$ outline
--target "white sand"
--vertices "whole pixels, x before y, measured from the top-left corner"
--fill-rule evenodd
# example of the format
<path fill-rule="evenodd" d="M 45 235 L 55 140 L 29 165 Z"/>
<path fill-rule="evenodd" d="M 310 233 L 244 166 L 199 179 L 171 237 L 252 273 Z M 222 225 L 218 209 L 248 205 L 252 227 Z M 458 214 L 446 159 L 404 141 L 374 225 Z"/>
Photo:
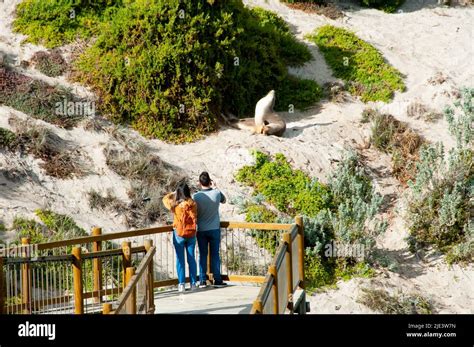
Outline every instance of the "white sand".
<path fill-rule="evenodd" d="M 391 104 L 378 103 L 374 105 L 393 114 L 396 118 L 404 121 L 430 141 L 442 141 L 448 148 L 455 142 L 448 132 L 445 119 L 431 124 L 421 119 L 408 118 L 405 106 L 417 100 L 440 112 L 446 104 L 451 104 L 453 89 L 473 85 L 473 9 L 437 7 L 436 1 L 414 2 L 407 1 L 399 14 L 386 14 L 380 11 L 363 9 L 345 12 L 345 18 L 336 20 L 292 10 L 275 0 L 243 1 L 250 5 L 257 5 L 278 12 L 289 24 L 299 39 L 321 25 L 330 24 L 348 28 L 380 50 L 388 62 L 404 74 L 407 92 L 397 93 Z M 251 162 L 250 149 L 260 149 L 274 154 L 280 152 L 286 155 L 295 166 L 324 181 L 345 146 L 363 146 L 368 140 L 371 126 L 359 124 L 360 114 L 366 105 L 354 99 L 342 105 L 323 101 L 307 112 L 282 113 L 288 123 L 285 136 L 280 138 L 251 135 L 243 131 L 224 127 L 217 133 L 195 143 L 182 145 L 170 145 L 157 140 L 146 142 L 164 160 L 183 169 L 196 179 L 201 170 L 209 171 L 218 185 L 230 198 L 250 194 L 250 190 L 235 182 L 233 176 L 240 167 Z M 33 217 L 33 209 L 46 207 L 71 216 L 87 230 L 94 225 L 102 226 L 106 232 L 124 230 L 123 218 L 90 210 L 85 195 L 90 189 L 103 190 L 110 187 L 118 197 L 125 199 L 128 183 L 107 168 L 101 149 L 110 139 L 108 135 L 88 132 L 78 128 L 67 132 L 52 126 L 59 135 L 85 151 L 90 158 L 92 174 L 80 179 L 56 180 L 44 175 L 39 168 L 38 161 L 30 157 L 0 154 L 0 166 L 22 167 L 34 172 L 25 182 L 15 184 L 0 176 L 0 220 L 8 225 L 17 214 Z M 386 216 L 390 219 L 390 228 L 378 243 L 400 261 L 399 273 L 390 272 L 377 276 L 377 286 L 420 292 L 433 300 L 438 311 L 446 313 L 474 313 L 474 274 L 472 266 L 463 269 L 459 267 L 448 268 L 439 258 L 425 263 L 408 253 L 404 237 L 408 234 L 396 205 Z M 370 281 L 365 279 L 355 279 L 338 284 L 338 289 L 310 297 L 313 313 L 363 313 L 371 311 L 356 302 L 359 288 Z M 29 44 L 21 45 L 21 36 L 10 32 L 11 12 L 18 0 L 0 3 L 0 51 L 21 59 L 29 59 L 33 53 L 44 48 Z M 378 190 L 384 194 L 394 194 L 398 198 L 402 189 L 396 179 L 377 174 L 375 170 L 390 171 L 390 158 L 373 150 L 365 150 L 365 154 Z M 293 74 L 315 80 L 321 84 L 335 80 L 315 44 L 309 44 L 315 59 L 299 69 L 290 69 Z M 29 75 L 52 84 L 69 85 L 63 77 L 52 79 L 28 69 Z M 221 211 L 225 219 L 242 219 L 234 205 L 226 204 Z M 0 106 L 0 126 L 7 127 L 7 118 L 11 112 L 26 116 L 5 106 Z M 448 78 L 441 85 L 431 85 L 426 81 L 440 72 Z M 80 86 L 74 86 L 76 93 L 83 95 L 88 92 Z"/>

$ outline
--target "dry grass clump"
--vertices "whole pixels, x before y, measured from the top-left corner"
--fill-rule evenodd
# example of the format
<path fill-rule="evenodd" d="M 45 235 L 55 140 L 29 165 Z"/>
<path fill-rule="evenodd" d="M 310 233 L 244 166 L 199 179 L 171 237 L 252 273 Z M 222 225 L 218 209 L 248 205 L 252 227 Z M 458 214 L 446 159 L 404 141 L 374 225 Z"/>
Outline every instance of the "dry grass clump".
<path fill-rule="evenodd" d="M 446 76 L 441 72 L 438 71 L 435 75 L 430 78 L 429 78 L 427 82 L 431 85 L 438 85 L 442 84 L 447 81 L 447 76 Z"/>
<path fill-rule="evenodd" d="M 15 130 L 17 138 L 17 145 L 20 151 L 32 154 L 34 157 L 43 161 L 39 166 L 45 170 L 47 175 L 57 178 L 63 179 L 67 179 L 75 176 L 77 177 L 85 175 L 85 170 L 79 158 L 81 154 L 78 150 L 71 149 L 67 142 L 57 135 L 52 130 L 37 125 L 28 120 L 24 121 L 17 118 L 10 118 L 9 122 Z"/>
<path fill-rule="evenodd" d="M 332 3 L 320 4 L 313 3 L 307 2 L 302 2 L 288 3 L 284 2 L 285 5 L 293 9 L 300 10 L 307 13 L 313 13 L 324 16 L 331 19 L 337 19 L 343 17 L 344 15 L 340 8 L 336 5 Z"/>
<path fill-rule="evenodd" d="M 373 310 L 386 314 L 430 314 L 434 313 L 434 309 L 432 303 L 421 295 L 414 293 L 407 295 L 402 292 L 391 294 L 387 291 L 383 289 L 362 288 L 361 293 L 357 301 Z"/>
<path fill-rule="evenodd" d="M 87 193 L 88 197 L 89 205 L 91 209 L 96 209 L 105 210 L 110 209 L 114 211 L 119 212 L 124 211 L 126 207 L 124 203 L 117 198 L 109 188 L 104 196 L 99 192 L 93 189 Z"/>
<path fill-rule="evenodd" d="M 346 96 L 346 92 L 344 84 L 339 82 L 329 82 L 324 85 L 324 87 L 329 100 L 332 102 L 337 103 L 341 103 L 345 102 L 347 98 Z"/>
<path fill-rule="evenodd" d="M 418 153 L 421 146 L 425 141 L 420 135 L 408 127 L 406 123 L 399 121 L 389 114 L 382 114 L 374 110 L 366 110 L 363 115 L 363 119 L 372 121 L 372 126 L 371 143 L 378 149 L 392 155 L 392 171 L 394 175 L 401 183 L 405 184 L 416 175 L 416 163 L 419 157 Z"/>
<path fill-rule="evenodd" d="M 417 119 L 422 119 L 428 122 L 435 122 L 443 117 L 443 114 L 432 109 L 431 109 L 425 105 L 418 101 L 413 101 L 407 108 L 407 115 L 410 117 Z"/>
<path fill-rule="evenodd" d="M 80 124 L 84 129 L 85 130 L 92 132 L 102 132 L 106 131 L 108 121 L 103 118 L 99 116 L 95 116 L 93 117 L 88 117 L 83 120 Z"/>
<path fill-rule="evenodd" d="M 57 49 L 49 51 L 40 51 L 35 53 L 31 59 L 31 62 L 34 67 L 42 73 L 50 77 L 56 77 L 62 75 L 66 72 L 67 68 L 67 64 Z"/>
<path fill-rule="evenodd" d="M 126 206 L 124 213 L 127 224 L 131 227 L 140 227 L 145 226 L 160 220 L 164 221 L 168 214 L 162 203 L 162 197 L 167 193 L 174 190 L 178 182 L 186 178 L 185 176 L 177 172 L 150 151 L 148 147 L 140 142 L 131 141 L 131 140 L 124 131 L 115 129 L 113 137 L 117 140 L 118 144 L 107 146 L 104 150 L 107 166 L 122 177 L 130 180 L 130 188 L 127 193 L 130 201 Z M 105 196 L 105 201 L 114 200 Z M 114 209 L 120 213 L 116 207 L 122 205 L 115 205 Z"/>

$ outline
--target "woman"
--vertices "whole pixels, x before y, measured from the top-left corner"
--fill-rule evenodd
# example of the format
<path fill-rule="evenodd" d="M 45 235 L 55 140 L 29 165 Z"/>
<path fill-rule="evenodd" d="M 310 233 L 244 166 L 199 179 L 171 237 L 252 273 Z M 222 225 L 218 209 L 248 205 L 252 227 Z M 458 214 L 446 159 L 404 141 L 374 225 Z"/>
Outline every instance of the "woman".
<path fill-rule="evenodd" d="M 184 256 L 185 252 L 189 269 L 189 273 L 191 284 L 191 290 L 196 289 L 196 284 L 197 270 L 195 256 L 196 234 L 197 210 L 197 205 L 191 197 L 189 186 L 183 182 L 178 185 L 176 192 L 167 194 L 163 199 L 164 206 L 174 214 L 173 227 L 173 243 L 175 248 L 177 260 L 178 286 L 178 292 L 185 292 L 185 264 Z"/>

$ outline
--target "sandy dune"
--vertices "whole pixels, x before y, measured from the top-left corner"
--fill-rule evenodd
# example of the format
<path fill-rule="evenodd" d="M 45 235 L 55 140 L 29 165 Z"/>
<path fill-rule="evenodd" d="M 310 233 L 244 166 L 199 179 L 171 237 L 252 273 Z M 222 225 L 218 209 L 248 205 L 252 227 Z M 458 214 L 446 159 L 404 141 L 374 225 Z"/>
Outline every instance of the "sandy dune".
<path fill-rule="evenodd" d="M 396 118 L 404 121 L 430 141 L 442 141 L 448 148 L 455 142 L 448 132 L 445 120 L 432 123 L 408 117 L 406 109 L 411 102 L 422 102 L 440 113 L 446 104 L 452 103 L 455 91 L 460 87 L 473 85 L 474 9 L 437 7 L 436 1 L 407 1 L 398 14 L 386 14 L 378 10 L 357 9 L 345 11 L 345 17 L 337 20 L 293 10 L 275 0 L 249 0 L 244 2 L 251 6 L 257 5 L 277 12 L 288 22 L 299 39 L 321 25 L 330 24 L 348 28 L 380 50 L 388 61 L 405 75 L 406 92 L 397 94 L 390 104 L 375 103 L 371 105 L 392 113 Z M 145 140 L 152 150 L 165 161 L 183 169 L 193 178 L 203 170 L 209 171 L 218 185 L 230 198 L 250 194 L 249 190 L 236 183 L 233 178 L 235 171 L 252 160 L 249 149 L 260 149 L 274 154 L 280 152 L 287 156 L 295 166 L 324 181 L 346 146 L 365 148 L 370 132 L 370 125 L 361 125 L 359 121 L 362 110 L 368 105 L 352 99 L 346 103 L 336 104 L 324 100 L 307 112 L 281 113 L 287 121 L 287 131 L 283 138 L 259 136 L 226 127 L 198 142 L 182 145 L 172 145 L 156 140 Z M 0 153 L 0 167 L 16 167 L 28 171 L 26 180 L 14 183 L 0 176 L 0 221 L 9 224 L 15 215 L 33 216 L 34 209 L 47 207 L 71 216 L 83 227 L 87 229 L 95 225 L 102 226 L 105 231 L 117 231 L 125 229 L 120 216 L 91 212 L 85 194 L 91 189 L 112 189 L 118 197 L 126 199 L 127 183 L 107 168 L 102 150 L 110 138 L 109 134 L 88 132 L 81 128 L 67 131 L 45 124 L 86 152 L 90 158 L 91 174 L 83 178 L 68 180 L 55 180 L 42 174 L 36 159 Z M 474 268 L 448 267 L 436 256 L 425 263 L 408 253 L 404 239 L 406 232 L 400 212 L 403 208 L 396 199 L 395 206 L 386 214 L 390 221 L 390 229 L 378 241 L 380 246 L 401 263 L 398 272 L 385 271 L 376 278 L 377 285 L 392 289 L 420 292 L 432 299 L 440 313 L 474 313 Z M 359 287 L 368 285 L 371 280 L 354 279 L 338 284 L 338 288 L 310 297 L 313 313 L 366 313 L 371 311 L 356 302 Z M 0 3 L 0 50 L 11 58 L 28 59 L 37 51 L 45 48 L 29 44 L 21 45 L 22 36 L 11 32 L 12 11 L 19 0 Z M 400 195 L 402 188 L 394 178 L 376 174 L 378 167 L 390 171 L 390 158 L 372 150 L 365 150 L 368 166 L 373 174 L 377 188 L 382 194 Z M 290 70 L 293 74 L 316 80 L 321 85 L 335 80 L 317 48 L 309 43 L 315 59 L 301 68 Z M 88 93 L 84 87 L 69 84 L 64 78 L 50 78 L 29 69 L 29 75 L 49 83 L 73 86 L 75 92 L 81 96 Z M 26 115 L 5 106 L 0 106 L 0 127 L 8 127 L 8 117 L 12 113 L 22 117 Z M 226 204 L 221 211 L 225 219 L 242 219 L 234 205 Z M 444 83 L 432 85 L 427 81 L 440 72 L 447 78 Z M 129 131 L 130 136 L 139 136 L 133 131 Z"/>

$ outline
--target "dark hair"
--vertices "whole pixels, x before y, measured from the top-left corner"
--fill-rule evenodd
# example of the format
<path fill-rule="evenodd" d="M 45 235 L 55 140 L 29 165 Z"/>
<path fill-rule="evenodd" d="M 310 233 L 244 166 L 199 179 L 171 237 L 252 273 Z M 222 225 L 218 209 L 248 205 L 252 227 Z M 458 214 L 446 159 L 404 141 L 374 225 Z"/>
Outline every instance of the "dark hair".
<path fill-rule="evenodd" d="M 211 180 L 210 176 L 209 176 L 208 172 L 202 172 L 199 177 L 199 181 L 202 186 L 206 186 L 206 187 L 210 186 Z"/>
<path fill-rule="evenodd" d="M 191 198 L 191 195 L 189 186 L 184 182 L 178 184 L 175 195 L 175 203 L 176 205 L 183 201 L 184 201 L 189 198 Z"/>

